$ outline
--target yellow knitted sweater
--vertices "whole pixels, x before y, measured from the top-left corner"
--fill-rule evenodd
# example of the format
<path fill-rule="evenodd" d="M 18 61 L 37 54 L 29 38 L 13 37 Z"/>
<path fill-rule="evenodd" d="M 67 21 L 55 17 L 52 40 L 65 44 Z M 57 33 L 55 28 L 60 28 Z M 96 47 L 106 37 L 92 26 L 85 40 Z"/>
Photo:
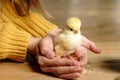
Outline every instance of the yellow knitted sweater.
<path fill-rule="evenodd" d="M 30 12 L 30 15 L 26 16 L 19 16 L 14 9 L 13 7 L 12 9 L 12 5 L 9 0 L 7 0 L 9 1 L 5 3 L 0 10 L 0 59 L 9 59 L 21 62 L 25 62 L 24 61 L 26 57 L 27 49 L 28 42 L 29 40 L 32 36 L 37 37 L 41 37 L 41 38 L 46 36 L 49 32 L 50 31 L 55 28 L 57 27 L 57 26 L 53 24 L 46 20 L 43 16 L 39 14 L 34 12 Z"/>

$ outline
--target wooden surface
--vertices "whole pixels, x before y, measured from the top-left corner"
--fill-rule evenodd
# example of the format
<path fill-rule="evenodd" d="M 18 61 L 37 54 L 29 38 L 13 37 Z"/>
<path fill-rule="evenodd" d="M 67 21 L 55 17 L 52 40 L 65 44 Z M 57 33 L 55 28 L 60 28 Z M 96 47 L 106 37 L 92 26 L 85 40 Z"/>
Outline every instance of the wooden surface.
<path fill-rule="evenodd" d="M 75 80 L 114 80 L 118 77 L 120 77 L 120 41 L 119 43 L 113 42 L 97 42 L 96 44 L 101 48 L 102 52 L 102 53 L 98 55 L 96 54 L 94 54 L 90 52 L 88 53 L 89 55 L 89 61 L 87 66 L 86 67 L 87 73 L 85 75 L 81 75 L 81 77 Z M 57 78 L 51 75 L 45 74 L 39 71 L 38 66 L 37 68 L 35 64 L 30 64 L 26 62 L 24 63 L 18 63 L 2 61 L 0 63 L 0 80 L 11 80 L 9 79 L 14 80 L 63 80 L 58 78 Z"/>
<path fill-rule="evenodd" d="M 95 41 L 95 42 L 99 47 L 101 49 L 102 53 L 98 55 L 94 54 L 93 53 L 89 51 L 88 53 L 89 59 L 88 65 L 86 67 L 87 72 L 85 75 L 81 75 L 81 77 L 76 80 L 117 80 L 117 77 L 120 77 L 120 36 L 119 38 L 120 32 L 120 4 L 120 0 L 44 0 L 42 1 L 45 7 L 55 18 L 56 19 L 52 19 L 48 18 L 50 21 L 58 25 L 60 28 L 64 27 L 66 19 L 71 16 L 76 16 L 80 18 L 82 22 L 82 26 L 81 30 L 83 35 L 87 36 L 90 40 Z M 51 75 L 45 74 L 39 71 L 38 67 L 36 67 L 36 64 L 31 64 L 27 62 L 23 63 L 18 63 L 10 61 L 0 61 L 0 80 L 62 80 Z"/>

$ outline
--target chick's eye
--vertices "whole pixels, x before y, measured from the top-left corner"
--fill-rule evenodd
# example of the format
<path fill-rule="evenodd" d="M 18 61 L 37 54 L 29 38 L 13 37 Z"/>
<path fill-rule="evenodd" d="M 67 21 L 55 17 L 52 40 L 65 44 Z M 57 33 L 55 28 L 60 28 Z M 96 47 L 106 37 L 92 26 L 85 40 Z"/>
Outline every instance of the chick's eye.
<path fill-rule="evenodd" d="M 71 29 L 70 27 L 70 31 L 73 31 L 72 27 Z"/>

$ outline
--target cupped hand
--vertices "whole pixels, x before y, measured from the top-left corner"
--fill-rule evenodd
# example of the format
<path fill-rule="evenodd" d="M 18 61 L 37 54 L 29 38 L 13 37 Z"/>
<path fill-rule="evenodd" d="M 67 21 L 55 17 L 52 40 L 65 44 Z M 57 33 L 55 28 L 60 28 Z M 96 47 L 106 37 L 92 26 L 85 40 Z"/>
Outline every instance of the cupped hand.
<path fill-rule="evenodd" d="M 77 58 L 78 61 L 80 66 L 82 67 L 80 68 L 84 68 L 84 67 L 87 63 L 88 61 L 87 50 L 89 50 L 93 52 L 94 53 L 99 54 L 101 52 L 99 48 L 97 47 L 95 43 L 89 40 L 84 36 L 82 36 L 82 44 L 76 51 L 73 56 Z"/>
<path fill-rule="evenodd" d="M 39 66 L 40 64 L 40 69 L 44 72 L 48 73 L 52 73 L 58 77 L 66 79 L 71 79 L 76 78 L 80 76 L 80 73 L 82 69 L 81 68 L 78 64 L 78 61 L 69 59 L 67 58 L 61 58 L 55 57 L 55 54 L 53 44 L 53 39 L 49 36 L 46 37 L 40 40 L 38 47 L 39 45 L 39 47 L 37 51 L 37 55 L 36 57 L 38 61 Z"/>
<path fill-rule="evenodd" d="M 54 47 L 53 40 L 54 37 L 52 37 L 48 35 L 49 36 L 45 36 L 47 37 L 40 39 L 42 38 L 31 38 L 28 45 L 28 53 L 35 55 L 39 65 L 40 65 L 40 69 L 44 72 L 48 73 L 52 73 L 56 75 L 58 77 L 67 79 L 71 79 L 79 77 L 82 70 L 87 63 L 87 50 L 90 50 L 94 52 L 95 53 L 100 53 L 100 52 L 99 48 L 95 45 L 95 43 L 87 39 L 86 37 L 82 36 L 82 46 L 81 46 L 78 48 L 73 56 L 74 56 L 78 59 L 77 60 L 66 58 L 67 57 L 59 58 L 55 57 Z M 52 34 L 53 33 L 56 33 L 60 31 L 53 30 Z"/>
<path fill-rule="evenodd" d="M 28 52 L 31 54 L 33 54 L 36 58 L 40 67 L 40 68 L 43 72 L 50 73 L 51 73 L 57 76 L 58 77 L 66 79 L 72 79 L 76 78 L 80 76 L 81 68 L 78 64 L 79 63 L 75 60 L 73 60 L 66 58 L 56 58 L 55 55 L 53 44 L 53 40 L 51 36 L 46 36 L 46 37 L 42 39 L 38 38 L 31 38 L 30 43 L 28 48 Z"/>

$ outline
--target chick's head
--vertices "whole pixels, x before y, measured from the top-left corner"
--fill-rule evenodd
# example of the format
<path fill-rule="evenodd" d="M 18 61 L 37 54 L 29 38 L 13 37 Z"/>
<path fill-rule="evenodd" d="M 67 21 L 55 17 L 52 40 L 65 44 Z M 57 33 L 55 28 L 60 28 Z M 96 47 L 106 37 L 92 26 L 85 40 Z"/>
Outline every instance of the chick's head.
<path fill-rule="evenodd" d="M 80 19 L 77 17 L 70 17 L 72 18 L 68 18 L 66 25 L 66 29 L 69 31 L 71 31 L 75 33 L 78 33 L 80 31 L 81 23 Z"/>

